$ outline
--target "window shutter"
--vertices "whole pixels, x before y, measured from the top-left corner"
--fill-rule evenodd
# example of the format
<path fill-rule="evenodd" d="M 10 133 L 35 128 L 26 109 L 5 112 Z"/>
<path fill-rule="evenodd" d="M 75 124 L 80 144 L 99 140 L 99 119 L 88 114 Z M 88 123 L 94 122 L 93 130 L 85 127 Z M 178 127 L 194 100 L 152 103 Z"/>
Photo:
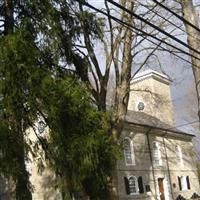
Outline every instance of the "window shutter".
<path fill-rule="evenodd" d="M 129 181 L 127 177 L 124 177 L 125 186 L 126 194 L 129 195 L 130 193 L 129 185 Z"/>
<path fill-rule="evenodd" d="M 139 178 L 138 176 L 138 181 L 139 193 L 144 193 L 144 190 L 142 177 L 141 175 Z"/>
<path fill-rule="evenodd" d="M 145 188 L 146 186 L 146 192 L 150 192 L 151 190 L 150 185 L 146 185 Z"/>
<path fill-rule="evenodd" d="M 189 176 L 187 176 L 186 179 L 187 185 L 187 189 L 191 189 L 190 185 Z"/>
<path fill-rule="evenodd" d="M 178 175 L 178 177 L 179 189 L 182 190 L 181 179 Z"/>

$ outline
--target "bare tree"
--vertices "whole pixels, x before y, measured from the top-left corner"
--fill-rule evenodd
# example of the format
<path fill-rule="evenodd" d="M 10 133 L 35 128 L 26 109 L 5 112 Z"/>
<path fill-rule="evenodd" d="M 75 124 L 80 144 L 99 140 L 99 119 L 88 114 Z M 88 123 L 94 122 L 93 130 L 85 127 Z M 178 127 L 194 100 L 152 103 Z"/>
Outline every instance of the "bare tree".
<path fill-rule="evenodd" d="M 105 63 L 100 60 L 96 49 L 94 40 L 89 36 L 86 24 L 82 23 L 84 48 L 77 48 L 78 53 L 85 58 L 86 58 L 89 72 L 86 77 L 85 73 L 81 73 L 79 74 L 81 78 L 86 84 L 90 90 L 98 109 L 105 111 L 108 109 L 107 104 L 107 99 L 110 95 L 108 89 L 111 83 L 114 95 L 112 105 L 108 106 L 114 108 L 114 113 L 112 117 L 112 125 L 113 123 L 112 135 L 115 142 L 118 140 L 123 126 L 124 117 L 126 113 L 129 94 L 130 81 L 146 64 L 147 66 L 150 59 L 158 60 L 158 55 L 156 55 L 156 50 L 164 50 L 160 47 L 162 42 L 153 44 L 149 41 L 146 41 L 147 35 L 139 31 L 135 31 L 131 28 L 125 25 L 124 24 L 128 24 L 142 30 L 146 30 L 149 34 L 158 36 L 164 41 L 168 37 L 161 36 L 157 30 L 153 29 L 140 21 L 135 19 L 131 14 L 112 6 L 105 1 L 105 11 L 108 15 L 104 32 L 100 39 L 100 45 L 104 51 L 105 59 Z M 148 2 L 140 1 L 139 0 L 131 1 L 120 0 L 119 3 L 125 8 L 132 12 L 138 12 L 139 16 L 143 16 L 157 25 L 162 28 L 165 28 L 169 26 L 166 20 L 160 19 L 157 15 L 159 8 L 155 9 L 155 5 Z M 113 15 L 125 23 L 121 25 L 111 19 L 110 15 Z M 84 7 L 80 2 L 79 6 L 82 13 L 86 12 Z M 174 33 L 175 29 L 170 29 L 170 33 Z M 171 16 L 166 13 L 165 17 L 170 18 Z M 76 71 L 79 71 L 76 66 L 75 64 Z M 150 12 L 154 9 L 154 13 Z M 160 62 L 158 62 L 159 66 Z"/>
<path fill-rule="evenodd" d="M 114 22 L 110 16 L 113 14 L 126 24 L 138 27 L 142 30 L 146 30 L 153 35 L 157 35 L 164 40 L 168 39 L 161 35 L 154 29 L 152 29 L 140 21 L 135 19 L 131 14 L 112 6 L 105 0 L 105 11 L 107 14 L 107 19 L 104 34 L 101 38 L 101 44 L 103 48 L 105 56 L 105 64 L 103 67 L 101 61 L 99 61 L 98 56 L 99 56 L 96 52 L 94 40 L 89 36 L 86 24 L 82 23 L 84 49 L 76 48 L 80 55 L 86 58 L 89 68 L 89 72 L 86 77 L 84 73 L 79 74 L 82 81 L 84 81 L 90 90 L 94 100 L 99 110 L 105 111 L 108 109 L 107 102 L 107 97 L 111 98 L 109 94 L 110 83 L 112 86 L 113 100 L 108 108 L 112 107 L 113 112 L 111 122 L 112 126 L 111 135 L 114 142 L 118 142 L 122 130 L 124 126 L 124 120 L 127 110 L 130 86 L 130 81 L 148 62 L 152 57 L 157 60 L 156 50 L 161 50 L 160 45 L 162 43 L 154 44 L 150 42 L 146 42 L 147 35 L 140 33 L 142 32 L 133 31 L 130 27 Z M 119 3 L 125 8 L 132 12 L 137 12 L 142 16 L 147 18 L 158 25 L 163 28 L 167 26 L 166 21 L 161 19 L 158 20 L 157 12 L 152 13 L 151 10 L 155 9 L 155 5 L 151 5 L 147 2 L 120 0 Z M 116 171 L 114 171 L 111 183 L 111 199 L 117 199 L 117 190 L 116 186 L 117 184 Z M 80 2 L 79 6 L 82 13 L 85 13 L 85 8 Z M 141 10 L 141 6 L 145 6 L 149 9 L 143 7 Z M 76 70 L 78 70 L 76 64 L 75 66 Z M 171 34 L 175 29 L 171 30 Z"/>

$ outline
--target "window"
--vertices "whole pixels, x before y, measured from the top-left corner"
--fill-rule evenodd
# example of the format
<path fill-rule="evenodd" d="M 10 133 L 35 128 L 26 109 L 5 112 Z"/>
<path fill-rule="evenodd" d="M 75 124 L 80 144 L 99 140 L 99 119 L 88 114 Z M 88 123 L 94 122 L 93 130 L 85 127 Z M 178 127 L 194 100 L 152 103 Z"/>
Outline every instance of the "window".
<path fill-rule="evenodd" d="M 150 192 L 151 190 L 150 185 L 146 185 L 145 188 L 146 188 L 146 192 Z"/>
<path fill-rule="evenodd" d="M 130 177 L 124 177 L 126 192 L 129 195 L 140 194 L 144 193 L 143 181 L 141 176 L 137 178 L 138 177 L 132 176 L 128 176 Z"/>
<path fill-rule="evenodd" d="M 45 129 L 46 125 L 45 122 L 40 120 L 38 123 L 38 129 L 39 133 L 43 133 Z"/>
<path fill-rule="evenodd" d="M 26 160 L 25 163 L 26 171 L 30 174 L 28 175 L 32 175 L 32 164 L 31 160 Z"/>
<path fill-rule="evenodd" d="M 134 194 L 138 192 L 138 188 L 137 181 L 136 177 L 130 177 L 129 180 L 129 188 L 130 194 Z"/>
<path fill-rule="evenodd" d="M 153 142 L 153 146 L 152 144 L 153 148 L 153 157 L 155 165 L 157 165 L 161 166 L 162 164 L 162 160 L 161 155 L 160 146 L 158 142 Z"/>
<path fill-rule="evenodd" d="M 189 190 L 190 188 L 190 183 L 189 176 L 180 176 L 179 178 L 178 176 L 179 189 L 182 190 Z"/>
<path fill-rule="evenodd" d="M 180 146 L 176 145 L 176 155 L 177 163 L 182 167 L 183 166 L 183 162 L 182 151 Z"/>
<path fill-rule="evenodd" d="M 135 157 L 134 153 L 133 144 L 132 140 L 129 138 L 125 138 L 124 141 L 124 151 L 125 161 L 126 165 L 135 165 Z"/>

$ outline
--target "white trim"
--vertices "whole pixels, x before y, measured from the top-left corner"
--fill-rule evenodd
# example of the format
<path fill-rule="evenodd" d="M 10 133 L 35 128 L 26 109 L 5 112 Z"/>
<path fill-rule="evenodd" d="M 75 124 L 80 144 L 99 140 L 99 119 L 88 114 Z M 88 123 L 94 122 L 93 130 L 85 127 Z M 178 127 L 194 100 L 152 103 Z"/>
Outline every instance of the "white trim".
<path fill-rule="evenodd" d="M 160 200 L 160 196 L 159 192 L 160 192 L 159 190 L 158 179 L 161 178 L 163 179 L 163 183 L 164 191 L 165 200 L 171 200 L 172 198 L 170 194 L 170 188 L 168 179 L 166 175 L 157 175 L 159 176 L 155 176 L 156 188 L 156 192 L 157 200 Z"/>

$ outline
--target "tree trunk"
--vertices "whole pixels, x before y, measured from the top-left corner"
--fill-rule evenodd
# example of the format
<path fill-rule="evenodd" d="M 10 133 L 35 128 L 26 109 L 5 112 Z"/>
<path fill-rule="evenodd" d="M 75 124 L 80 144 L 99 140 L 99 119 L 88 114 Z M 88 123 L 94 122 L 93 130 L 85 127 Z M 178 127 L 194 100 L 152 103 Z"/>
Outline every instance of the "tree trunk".
<path fill-rule="evenodd" d="M 121 72 L 119 80 L 116 84 L 115 105 L 116 110 L 113 121 L 112 130 L 112 134 L 113 140 L 114 142 L 118 142 L 120 136 L 123 129 L 124 125 L 125 116 L 127 112 L 127 108 L 129 96 L 129 91 L 131 74 L 132 60 L 132 54 L 131 54 L 133 38 L 133 34 L 131 30 L 127 28 L 123 28 L 125 29 L 124 33 L 123 48 L 122 54 L 123 52 L 123 62 L 121 65 Z M 111 198 L 109 199 L 115 200 L 119 198 L 118 195 L 118 176 L 117 165 L 115 171 L 113 171 L 112 182 L 112 189 Z M 133 23 L 133 19 L 131 15 L 123 11 L 122 16 L 123 20 L 127 23 L 131 24 Z M 125 5 L 125 6 L 128 10 L 133 11 L 133 2 L 129 1 L 122 0 L 121 5 Z"/>
<path fill-rule="evenodd" d="M 4 7 L 5 17 L 4 32 L 5 35 L 10 34 L 12 34 L 14 29 L 14 19 L 13 10 L 14 12 L 13 4 L 13 0 L 5 0 L 4 3 L 5 4 Z"/>
<path fill-rule="evenodd" d="M 22 112 L 16 109 L 21 109 L 16 107 L 14 111 L 10 117 L 11 117 L 11 121 L 13 121 L 14 126 L 12 127 L 13 131 L 13 135 L 15 143 L 15 147 L 16 147 L 13 160 L 16 164 L 16 171 L 14 175 L 13 176 L 16 185 L 15 190 L 16 200 L 31 200 L 32 198 L 31 192 L 29 186 L 29 175 L 26 169 L 25 158 L 25 149 L 24 132 L 22 123 L 23 119 L 22 115 L 18 116 L 19 112 Z M 5 20 L 4 25 L 4 35 L 14 34 L 14 4 L 13 0 L 4 0 L 4 16 Z M 15 103 L 15 99 L 13 100 L 14 99 L 10 100 L 13 101 L 13 106 Z M 6 96 L 9 96 L 9 94 L 5 93 Z M 11 66 L 14 68 L 17 66 Z M 15 78 L 14 76 L 13 79 Z M 9 97 L 12 98 L 14 97 Z"/>
<path fill-rule="evenodd" d="M 131 52 L 132 48 L 133 34 L 131 30 L 127 28 L 125 28 L 123 46 L 123 62 L 121 66 L 121 72 L 119 80 L 116 86 L 115 103 L 116 113 L 114 117 L 113 130 L 112 134 L 113 136 L 114 141 L 118 140 L 120 135 L 123 128 L 123 124 L 125 116 L 127 111 L 127 107 L 129 96 L 129 91 L 131 74 L 132 60 L 132 56 Z M 125 22 L 130 24 L 134 23 L 131 15 L 127 13 L 122 13 Z M 133 9 L 133 2 L 127 2 L 126 5 L 127 9 L 132 11 Z"/>
<path fill-rule="evenodd" d="M 185 19 L 191 23 L 192 24 L 199 28 L 199 20 L 194 7 L 192 0 L 181 0 L 180 2 L 182 9 L 182 13 Z M 195 29 L 186 23 L 184 23 L 186 29 L 187 35 L 187 39 L 188 43 L 191 47 L 195 49 L 200 50 L 200 33 Z M 191 59 L 192 61 L 192 68 L 195 81 L 197 95 L 198 101 L 198 115 L 200 120 L 200 61 L 197 59 L 192 57 Z M 190 53 L 194 56 L 200 59 L 200 55 L 190 50 Z"/>
<path fill-rule="evenodd" d="M 15 188 L 16 196 L 16 200 L 32 200 L 32 195 L 30 191 L 29 184 L 29 176 L 27 170 L 26 171 L 25 156 L 24 141 L 24 137 L 21 125 L 19 125 L 17 129 L 16 127 L 16 135 L 15 133 L 16 139 L 16 159 L 16 166 L 17 170 L 16 181 L 16 190 Z M 19 122 L 16 122 L 16 124 L 19 124 Z"/>

